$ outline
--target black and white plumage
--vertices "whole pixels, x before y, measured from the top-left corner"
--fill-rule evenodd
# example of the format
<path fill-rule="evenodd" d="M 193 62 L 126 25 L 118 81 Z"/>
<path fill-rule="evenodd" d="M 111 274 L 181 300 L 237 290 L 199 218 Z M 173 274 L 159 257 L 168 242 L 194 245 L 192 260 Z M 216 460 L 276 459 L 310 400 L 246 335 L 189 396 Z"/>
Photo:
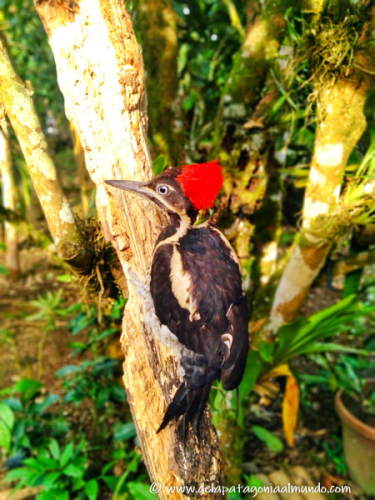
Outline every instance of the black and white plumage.
<path fill-rule="evenodd" d="M 168 212 L 171 222 L 160 235 L 155 247 L 151 267 L 150 290 L 157 317 L 179 340 L 187 348 L 181 362 L 185 372 L 185 379 L 167 410 L 159 430 L 163 429 L 173 418 L 184 415 L 183 423 L 185 431 L 190 420 L 199 434 L 199 425 L 213 382 L 221 379 L 224 389 L 231 390 L 237 388 L 243 377 L 249 344 L 248 335 L 248 310 L 246 297 L 242 289 L 242 281 L 238 261 L 234 251 L 225 237 L 216 227 L 208 222 L 200 225 L 193 225 L 198 214 L 198 208 L 208 208 L 220 189 L 217 177 L 219 167 L 216 162 L 202 165 L 194 165 L 193 181 L 188 180 L 190 172 L 186 172 L 191 166 L 169 169 L 147 184 L 128 181 L 106 181 L 111 185 L 137 193 L 149 199 Z M 202 183 L 194 189 L 194 182 L 199 182 L 199 171 L 207 166 L 216 177 L 215 188 L 209 187 L 203 192 L 206 197 L 202 202 Z"/>

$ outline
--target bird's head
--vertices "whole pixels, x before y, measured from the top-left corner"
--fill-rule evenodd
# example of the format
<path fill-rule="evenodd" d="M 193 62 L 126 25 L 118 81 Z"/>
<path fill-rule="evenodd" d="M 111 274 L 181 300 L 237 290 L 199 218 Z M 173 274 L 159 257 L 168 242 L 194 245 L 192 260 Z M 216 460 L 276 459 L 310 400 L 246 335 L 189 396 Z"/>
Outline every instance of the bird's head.
<path fill-rule="evenodd" d="M 216 160 L 206 163 L 189 165 L 177 168 L 169 168 L 154 179 L 148 182 L 143 182 L 119 180 L 110 180 L 104 181 L 110 185 L 137 194 L 153 202 L 162 209 L 166 210 L 170 215 L 176 214 L 182 218 L 188 216 L 193 222 L 200 210 L 206 210 L 212 207 L 223 183 L 223 175 L 221 167 Z"/>

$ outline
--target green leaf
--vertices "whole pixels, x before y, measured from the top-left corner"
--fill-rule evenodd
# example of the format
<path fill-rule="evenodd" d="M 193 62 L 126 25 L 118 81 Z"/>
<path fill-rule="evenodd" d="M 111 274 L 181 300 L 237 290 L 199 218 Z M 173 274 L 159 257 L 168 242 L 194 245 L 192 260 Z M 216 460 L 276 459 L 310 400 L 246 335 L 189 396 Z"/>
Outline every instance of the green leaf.
<path fill-rule="evenodd" d="M 0 275 L 9 276 L 9 271 L 4 265 L 0 265 Z"/>
<path fill-rule="evenodd" d="M 11 440 L 11 434 L 10 430 L 6 424 L 2 421 L 0 419 L 0 447 L 1 447 L 5 448 L 8 452 L 10 450 Z"/>
<path fill-rule="evenodd" d="M 180 75 L 181 73 L 184 69 L 187 63 L 188 59 L 188 54 L 190 49 L 190 45 L 187 43 L 183 43 L 180 47 L 178 53 L 178 74 Z"/>
<path fill-rule="evenodd" d="M 45 466 L 37 459 L 33 457 L 22 460 L 24 464 L 31 468 L 41 472 L 45 471 Z"/>
<path fill-rule="evenodd" d="M 113 467 L 117 462 L 117 460 L 112 460 L 103 466 L 101 470 L 101 474 L 104 475 L 111 469 L 113 468 Z"/>
<path fill-rule="evenodd" d="M 165 156 L 163 155 L 159 155 L 153 162 L 152 168 L 153 166 L 153 171 L 155 175 L 156 176 L 163 172 L 167 164 L 167 160 Z"/>
<path fill-rule="evenodd" d="M 68 347 L 76 350 L 74 354 L 75 354 L 80 351 L 84 351 L 89 349 L 89 345 L 88 343 L 78 342 L 70 342 L 69 344 L 68 342 Z"/>
<path fill-rule="evenodd" d="M 15 422 L 15 418 L 13 410 L 7 405 L 3 403 L 0 403 L 0 420 L 4 422 L 11 431 L 13 427 Z"/>
<path fill-rule="evenodd" d="M 19 445 L 26 448 L 31 448 L 31 444 L 29 436 L 26 434 L 25 434 L 20 438 Z"/>
<path fill-rule="evenodd" d="M 58 460 L 60 459 L 60 448 L 58 442 L 54 439 L 52 439 L 49 445 L 49 448 L 54 459 Z"/>
<path fill-rule="evenodd" d="M 57 281 L 66 283 L 70 283 L 71 281 L 71 276 L 67 274 L 63 275 L 60 275 L 56 277 Z"/>
<path fill-rule="evenodd" d="M 93 479 L 92 479 L 86 483 L 85 487 L 85 491 L 89 499 L 90 500 L 96 500 L 99 490 L 99 485 L 97 480 Z"/>
<path fill-rule="evenodd" d="M 14 481 L 20 479 L 27 478 L 34 472 L 31 472 L 28 468 L 24 467 L 20 467 L 20 468 L 13 469 L 6 474 L 5 479 L 7 481 Z"/>
<path fill-rule="evenodd" d="M 258 351 L 250 351 L 247 357 L 247 362 L 245 371 L 243 379 L 241 384 L 239 388 L 239 393 L 241 403 L 247 398 L 256 382 L 264 363 Z"/>
<path fill-rule="evenodd" d="M 44 456 L 43 457 L 40 451 L 38 455 L 38 461 L 39 459 L 40 463 L 44 465 L 46 470 L 47 469 L 50 470 L 59 468 L 59 463 L 57 460 Z M 47 453 L 48 454 L 47 450 L 45 450 Z"/>
<path fill-rule="evenodd" d="M 371 354 L 368 351 L 360 349 L 353 348 L 345 346 L 335 343 L 324 342 L 322 343 L 318 342 L 314 342 L 309 346 L 306 347 L 306 349 L 300 351 L 301 354 L 310 354 L 320 352 L 334 352 L 349 353 L 365 355 L 365 356 Z"/>
<path fill-rule="evenodd" d="M 69 325 L 70 328 L 72 328 L 72 335 L 75 335 L 81 331 L 89 326 L 94 324 L 95 322 L 95 316 L 90 317 L 85 313 L 84 313 L 75 318 Z"/>
<path fill-rule="evenodd" d="M 72 477 L 78 478 L 83 477 L 84 473 L 84 469 L 73 463 L 71 463 L 63 470 L 63 474 L 67 476 Z"/>
<path fill-rule="evenodd" d="M 77 491 L 83 488 L 84 487 L 86 482 L 85 481 L 82 477 L 78 477 L 80 478 L 71 478 L 72 486 L 72 488 L 71 488 L 73 492 Z"/>
<path fill-rule="evenodd" d="M 98 336 L 96 340 L 98 341 L 103 339 L 119 331 L 119 329 L 117 328 L 110 328 L 104 331 L 99 335 Z"/>
<path fill-rule="evenodd" d="M 335 305 L 322 310 L 305 320 L 301 318 L 295 322 L 291 324 L 283 326 L 279 331 L 279 343 L 274 354 L 274 361 L 278 364 L 284 363 L 292 356 L 303 353 L 315 342 L 332 336 L 349 328 L 350 323 L 356 318 L 369 314 L 369 311 L 358 303 L 355 296 L 351 296 L 344 299 Z"/>
<path fill-rule="evenodd" d="M 262 341 L 260 344 L 259 348 L 259 352 L 263 360 L 267 362 L 271 362 L 273 358 L 274 344 Z"/>
<path fill-rule="evenodd" d="M 97 408 L 101 408 L 109 399 L 110 393 L 108 388 L 104 387 L 105 388 L 101 388 L 96 399 L 95 404 Z"/>
<path fill-rule="evenodd" d="M 262 441 L 266 443 L 267 447 L 272 451 L 276 453 L 280 453 L 284 448 L 283 442 L 272 433 L 266 429 L 260 426 L 252 426 L 252 430 L 257 437 Z"/>
<path fill-rule="evenodd" d="M 50 492 L 53 492 L 53 500 L 69 500 L 69 491 L 68 491 L 65 489 L 54 489 Z"/>
<path fill-rule="evenodd" d="M 114 436 L 115 441 L 126 441 L 132 438 L 136 435 L 136 430 L 133 422 L 129 422 L 124 424 L 119 428 L 115 431 Z"/>
<path fill-rule="evenodd" d="M 110 476 L 106 476 L 102 477 L 103 480 L 111 491 L 115 491 L 116 488 L 119 481 L 119 478 L 116 476 L 112 475 Z"/>
<path fill-rule="evenodd" d="M 65 395 L 64 400 L 65 403 L 72 402 L 73 402 L 76 404 L 80 403 L 85 397 L 85 395 L 75 390 L 71 390 Z"/>
<path fill-rule="evenodd" d="M 360 284 L 363 272 L 363 269 L 360 269 L 353 271 L 345 275 L 344 287 L 343 296 L 345 298 L 354 294 L 357 294 L 359 289 Z"/>
<path fill-rule="evenodd" d="M 16 398 L 11 397 L 9 398 L 3 399 L 3 403 L 10 407 L 13 411 L 21 411 L 23 410 L 23 406 L 20 400 Z"/>
<path fill-rule="evenodd" d="M 317 375 L 303 374 L 298 374 L 298 379 L 302 382 L 306 384 L 316 384 L 321 385 L 328 384 L 329 382 L 329 378 L 328 374 Z"/>
<path fill-rule="evenodd" d="M 148 485 L 138 482 L 128 482 L 127 485 L 130 492 L 134 499 L 139 500 L 154 500 L 157 498 L 156 494 L 150 492 L 150 485 Z"/>
<path fill-rule="evenodd" d="M 81 371 L 81 367 L 76 365 L 66 365 L 64 366 L 56 372 L 56 377 L 60 378 L 65 377 L 74 373 L 80 372 Z"/>
<path fill-rule="evenodd" d="M 56 489 L 54 488 L 51 490 L 44 490 L 39 493 L 38 494 L 36 498 L 38 499 L 36 500 L 55 500 Z"/>
<path fill-rule="evenodd" d="M 123 402 L 126 401 L 126 393 L 123 386 L 121 386 L 116 383 L 116 384 L 111 385 L 110 389 L 111 397 L 115 400 L 119 402 Z"/>
<path fill-rule="evenodd" d="M 60 460 L 60 464 L 62 468 L 66 466 L 72 457 L 74 453 L 74 446 L 72 442 L 70 442 L 66 448 L 62 451 Z"/>
<path fill-rule="evenodd" d="M 61 472 L 55 471 L 56 472 L 51 472 L 46 475 L 43 479 L 43 487 L 48 490 L 49 489 L 53 486 L 54 486 L 59 477 L 61 477 Z"/>
<path fill-rule="evenodd" d="M 13 436 L 17 442 L 25 433 L 26 421 L 21 419 L 17 420 L 14 427 L 12 431 Z"/>
<path fill-rule="evenodd" d="M 14 388 L 15 392 L 20 392 L 21 394 L 21 399 L 24 401 L 28 401 L 32 399 L 39 391 L 42 386 L 42 385 L 39 381 L 32 379 L 21 379 L 15 386 Z"/>

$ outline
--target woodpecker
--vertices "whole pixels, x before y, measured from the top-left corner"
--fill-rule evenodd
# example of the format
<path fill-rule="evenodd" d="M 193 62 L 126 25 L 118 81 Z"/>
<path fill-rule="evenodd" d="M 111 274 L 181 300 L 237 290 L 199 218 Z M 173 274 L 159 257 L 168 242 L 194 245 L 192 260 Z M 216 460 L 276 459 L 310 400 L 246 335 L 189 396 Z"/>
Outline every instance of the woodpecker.
<path fill-rule="evenodd" d="M 149 182 L 114 180 L 104 181 L 109 185 L 137 194 L 151 201 L 169 214 L 169 224 L 162 232 L 157 240 L 153 254 L 150 272 L 150 290 L 156 314 L 162 325 L 166 325 L 185 347 L 181 363 L 185 373 L 185 378 L 168 407 L 158 432 L 165 428 L 172 419 L 182 416 L 184 436 L 190 422 L 199 437 L 200 424 L 212 384 L 216 380 L 221 380 L 224 389 L 229 391 L 238 387 L 243 377 L 249 345 L 247 300 L 242 288 L 242 281 L 237 257 L 229 242 L 216 226 L 208 221 L 194 226 L 200 210 L 207 210 L 212 207 L 223 183 L 222 169 L 216 160 L 208 163 L 169 168 Z"/>

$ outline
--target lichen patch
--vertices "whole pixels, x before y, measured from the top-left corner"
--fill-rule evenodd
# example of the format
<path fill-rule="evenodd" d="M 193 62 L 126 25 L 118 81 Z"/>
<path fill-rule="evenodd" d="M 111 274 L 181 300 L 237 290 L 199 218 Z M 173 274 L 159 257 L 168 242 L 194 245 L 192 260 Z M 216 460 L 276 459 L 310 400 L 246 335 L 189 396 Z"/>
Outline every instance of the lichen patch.
<path fill-rule="evenodd" d="M 330 205 L 324 202 L 316 201 L 314 202 L 308 195 L 305 200 L 304 207 L 304 217 L 306 220 L 311 219 L 313 219 L 321 215 L 327 214 L 329 210 Z"/>
<path fill-rule="evenodd" d="M 33 146 L 37 146 L 40 142 L 41 141 L 41 137 L 40 134 L 35 131 L 33 131 L 30 135 L 29 137 L 30 141 Z"/>
<path fill-rule="evenodd" d="M 45 153 L 41 148 L 37 148 L 32 151 L 31 155 L 33 167 L 38 169 L 39 172 L 47 179 L 52 181 L 56 181 L 56 172 L 54 164 L 52 161 Z"/>
<path fill-rule="evenodd" d="M 337 166 L 341 164 L 343 158 L 344 148 L 343 143 L 338 143 L 334 144 L 317 145 L 316 150 L 316 158 L 317 162 L 320 166 L 331 167 Z"/>
<path fill-rule="evenodd" d="M 70 206 L 67 200 L 65 200 L 64 199 L 62 208 L 59 212 L 59 216 L 62 221 L 66 223 L 73 224 L 75 223 L 74 216 Z"/>
<path fill-rule="evenodd" d="M 325 184 L 326 180 L 326 176 L 324 173 L 313 167 L 311 167 L 310 174 L 310 181 L 315 184 L 318 185 L 322 186 Z"/>

